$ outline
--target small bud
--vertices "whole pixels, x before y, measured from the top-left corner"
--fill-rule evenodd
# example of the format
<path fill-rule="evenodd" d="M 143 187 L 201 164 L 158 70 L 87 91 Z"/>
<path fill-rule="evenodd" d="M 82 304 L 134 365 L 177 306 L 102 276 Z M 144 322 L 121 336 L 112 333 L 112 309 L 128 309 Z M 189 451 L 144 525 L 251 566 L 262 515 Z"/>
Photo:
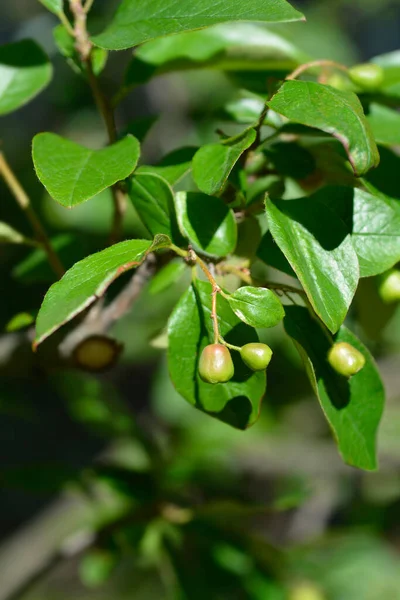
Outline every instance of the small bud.
<path fill-rule="evenodd" d="M 379 283 L 378 292 L 383 302 L 388 303 L 400 302 L 400 271 L 394 269 L 389 271 L 383 275 Z"/>
<path fill-rule="evenodd" d="M 366 91 L 374 91 L 380 88 L 384 82 L 385 76 L 383 69 L 379 65 L 371 63 L 367 63 L 363 64 L 360 64 L 353 67 L 348 71 L 350 77 L 354 84 Z"/>
<path fill-rule="evenodd" d="M 122 349 L 120 344 L 111 338 L 101 335 L 93 335 L 80 342 L 73 352 L 73 358 L 76 365 L 85 370 L 97 372 L 104 370 L 114 365 L 118 358 Z"/>
<path fill-rule="evenodd" d="M 348 378 L 358 373 L 364 366 L 366 361 L 362 353 L 351 345 L 345 342 L 341 342 L 339 343 L 335 343 L 331 348 L 328 354 L 328 361 L 336 372 Z"/>
<path fill-rule="evenodd" d="M 262 343 L 249 343 L 241 348 L 241 356 L 244 363 L 251 369 L 255 371 L 262 371 L 266 369 L 270 362 L 272 357 L 272 352 L 271 348 L 267 345 Z"/>
<path fill-rule="evenodd" d="M 214 384 L 227 382 L 234 376 L 234 365 L 228 348 L 221 344 L 212 344 L 205 347 L 201 355 L 199 363 L 199 375 L 204 382 Z"/>

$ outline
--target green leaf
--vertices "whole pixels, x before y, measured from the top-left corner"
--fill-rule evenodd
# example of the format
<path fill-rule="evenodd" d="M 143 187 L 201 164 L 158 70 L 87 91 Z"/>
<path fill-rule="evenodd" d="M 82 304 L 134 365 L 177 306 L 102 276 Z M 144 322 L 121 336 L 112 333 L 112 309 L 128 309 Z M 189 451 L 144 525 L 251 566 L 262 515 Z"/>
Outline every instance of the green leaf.
<path fill-rule="evenodd" d="M 48 260 L 48 256 L 42 247 L 38 247 L 29 254 L 12 269 L 12 277 L 21 282 L 25 285 L 35 283 L 53 283 L 56 279 L 55 273 L 50 266 Z M 91 245 L 87 235 L 83 240 L 82 236 L 78 236 L 69 234 L 60 234 L 51 238 L 51 245 L 58 255 L 63 265 L 68 268 L 90 252 Z"/>
<path fill-rule="evenodd" d="M 33 323 L 34 323 L 35 319 L 33 315 L 27 312 L 22 312 L 15 315 L 11 319 L 7 324 L 5 328 L 7 332 L 11 332 L 18 331 L 22 329 L 27 327 Z"/>
<path fill-rule="evenodd" d="M 231 308 L 240 320 L 252 327 L 259 328 L 268 328 L 276 326 L 284 317 L 285 313 L 283 306 L 277 297 L 271 290 L 246 286 L 237 290 L 231 295 L 227 299 Z"/>
<path fill-rule="evenodd" d="M 274 164 L 275 168 L 282 176 L 300 180 L 309 177 L 316 169 L 316 161 L 310 151 L 299 144 L 295 142 L 278 142 L 269 146 L 264 152 L 270 161 Z"/>
<path fill-rule="evenodd" d="M 308 375 L 338 444 L 340 452 L 345 462 L 362 469 L 373 470 L 377 469 L 376 448 L 376 436 L 384 405 L 384 390 L 377 369 L 369 352 L 350 331 L 343 326 L 333 340 L 320 323 L 310 315 L 307 309 L 302 307 L 286 306 L 285 328 L 289 336 L 293 338 L 305 363 Z M 351 344 L 366 357 L 366 366 L 349 380 L 337 374 L 330 366 L 326 357 L 332 342 L 346 342 Z"/>
<path fill-rule="evenodd" d="M 190 69 L 217 69 L 228 71 L 246 69 L 259 70 L 291 71 L 300 64 L 309 61 L 310 57 L 277 32 L 271 31 L 258 24 L 238 22 L 239 23 L 225 23 L 200 30 L 182 33 L 153 40 L 140 46 L 137 50 L 128 68 L 125 79 L 126 87 L 143 83 L 152 77 L 169 72 Z"/>
<path fill-rule="evenodd" d="M 200 190 L 207 194 L 212 195 L 221 191 L 225 184 L 233 168 L 245 150 L 252 145 L 256 138 L 256 131 L 250 128 L 239 135 L 231 138 L 225 139 L 220 143 L 206 145 L 200 148 L 193 157 L 193 176 L 196 183 Z"/>
<path fill-rule="evenodd" d="M 248 0 L 244 3 L 239 0 L 230 0 L 229 2 L 216 4 L 213 0 L 192 0 L 189 5 L 185 3 L 180 4 L 173 0 L 165 0 L 161 3 L 154 0 L 123 0 L 118 9 L 111 23 L 105 31 L 93 38 L 94 43 L 103 48 L 119 50 L 138 45 L 155 38 L 186 31 L 199 29 L 223 22 L 244 21 L 279 22 L 302 20 L 303 15 L 292 7 L 284 0 Z"/>
<path fill-rule="evenodd" d="M 360 176 L 379 164 L 379 154 L 371 131 L 358 98 L 353 92 L 342 91 L 320 83 L 301 81 L 287 81 L 268 104 L 271 109 L 284 116 L 293 122 L 319 129 L 336 137 L 344 146 L 355 174 Z"/>
<path fill-rule="evenodd" d="M 344 222 L 351 236 L 353 245 L 359 259 L 360 277 L 368 277 L 382 273 L 394 266 L 400 259 L 400 200 L 391 198 L 379 192 L 370 185 L 366 183 L 371 193 L 358 189 L 334 186 L 325 188 L 313 196 L 335 211 Z"/>
<path fill-rule="evenodd" d="M 33 40 L 24 40 L 0 46 L 0 115 L 5 115 L 19 108 L 27 103 L 46 87 L 50 81 L 52 76 L 52 66 L 47 56 L 40 47 Z"/>
<path fill-rule="evenodd" d="M 159 271 L 152 279 L 149 285 L 149 293 L 155 296 L 176 283 L 181 277 L 188 267 L 180 257 L 172 260 Z"/>
<path fill-rule="evenodd" d="M 58 203 L 66 207 L 71 208 L 91 198 L 103 190 L 128 177 L 135 168 L 140 154 L 140 144 L 133 136 L 128 136 L 112 145 L 100 150 L 91 150 L 52 133 L 42 133 L 35 136 L 33 140 L 32 156 L 37 176 L 48 192 Z"/>
<path fill-rule="evenodd" d="M 138 172 L 142 173 L 146 172 L 158 174 L 168 182 L 171 187 L 176 185 L 192 171 L 192 160 L 198 148 L 194 147 L 183 147 L 175 150 L 163 157 L 163 158 L 156 166 L 148 166 L 144 165 L 138 168 Z"/>
<path fill-rule="evenodd" d="M 40 3 L 51 12 L 57 15 L 58 15 L 63 12 L 63 0 L 39 0 Z"/>
<path fill-rule="evenodd" d="M 257 251 L 257 257 L 266 264 L 295 278 L 297 277 L 295 273 L 282 251 L 277 244 L 272 236 L 270 231 L 267 231 L 263 237 Z"/>
<path fill-rule="evenodd" d="M 67 60 L 73 70 L 86 76 L 86 70 L 82 64 L 82 62 L 78 52 L 75 46 L 75 40 L 69 33 L 61 23 L 53 29 L 53 36 L 57 47 L 60 52 Z M 93 72 L 97 75 L 101 73 L 105 66 L 107 61 L 108 55 L 107 51 L 101 48 L 93 48 L 91 54 Z"/>
<path fill-rule="evenodd" d="M 388 146 L 400 145 L 400 114 L 396 110 L 374 103 L 372 103 L 369 108 L 368 120 L 374 136 L 377 143 Z"/>
<path fill-rule="evenodd" d="M 359 276 L 359 268 L 357 256 L 353 247 L 350 236 L 343 221 L 329 208 L 314 198 L 304 198 L 290 201 L 267 200 L 266 207 L 271 234 L 296 273 L 315 311 L 332 332 L 336 332 L 343 323 L 357 287 Z"/>
<path fill-rule="evenodd" d="M 235 369 L 234 378 L 227 383 L 214 385 L 203 383 L 198 374 L 198 360 L 203 349 L 212 339 L 211 302 L 211 286 L 208 282 L 197 281 L 182 297 L 170 318 L 168 329 L 169 333 L 168 359 L 171 378 L 178 392 L 193 406 L 222 420 L 240 429 L 245 429 L 257 420 L 266 382 L 265 372 L 254 373 L 243 363 L 238 352 L 232 353 Z M 219 295 L 217 308 L 221 333 L 229 343 L 239 346 L 258 340 L 255 330 L 242 323 L 234 314 L 225 299 Z"/>
<path fill-rule="evenodd" d="M 124 272 L 141 264 L 149 252 L 168 246 L 169 240 L 164 236 L 157 236 L 153 242 L 145 240 L 130 240 L 119 243 L 87 257 L 77 263 L 64 275 L 62 279 L 51 286 L 45 297 L 37 317 L 35 347 L 42 343 L 46 338 L 89 306 L 104 294 L 111 283 Z"/>
<path fill-rule="evenodd" d="M 27 238 L 8 224 L 0 220 L 0 244 L 17 244 L 38 245 L 35 241 Z"/>
<path fill-rule="evenodd" d="M 174 202 L 174 195 L 172 190 L 167 181 L 157 174 L 138 171 L 131 179 L 129 185 L 129 194 L 133 204 L 144 224 L 152 236 L 162 233 L 167 235 L 172 239 L 178 243 L 182 242 L 177 223 Z"/>
<path fill-rule="evenodd" d="M 309 59 L 308 55 L 298 49 L 289 41 L 277 32 L 268 30 L 264 26 L 251 23 L 236 22 L 217 25 L 200 30 L 177 34 L 172 37 L 166 37 L 149 42 L 139 47 L 135 54 L 139 59 L 154 66 L 177 65 L 191 68 L 201 67 L 204 63 L 213 68 L 230 68 L 239 69 L 251 65 L 251 69 L 267 69 L 271 68 L 290 69 Z"/>
<path fill-rule="evenodd" d="M 87 588 L 94 589 L 99 587 L 105 583 L 110 577 L 115 568 L 118 563 L 118 558 L 116 554 L 109 550 L 101 549 L 91 549 L 81 560 L 79 566 L 79 573 L 81 581 Z"/>
<path fill-rule="evenodd" d="M 175 202 L 179 226 L 182 234 L 190 240 L 196 250 L 212 256 L 225 256 L 234 251 L 237 239 L 237 227 L 234 214 L 221 199 L 200 193 L 178 192 L 175 196 Z"/>

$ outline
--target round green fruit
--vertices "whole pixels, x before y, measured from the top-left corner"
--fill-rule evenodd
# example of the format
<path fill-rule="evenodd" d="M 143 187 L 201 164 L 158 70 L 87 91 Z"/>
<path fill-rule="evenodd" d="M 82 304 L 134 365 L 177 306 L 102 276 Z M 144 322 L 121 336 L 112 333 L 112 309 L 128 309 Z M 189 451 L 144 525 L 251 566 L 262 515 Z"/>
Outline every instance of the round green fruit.
<path fill-rule="evenodd" d="M 400 301 L 400 270 L 391 270 L 383 275 L 380 281 L 378 289 L 379 294 L 383 302 L 388 303 L 392 303 Z"/>
<path fill-rule="evenodd" d="M 247 366 L 254 371 L 261 371 L 265 370 L 268 366 L 271 360 L 272 356 L 272 352 L 271 348 L 267 345 L 262 343 L 250 343 L 243 346 L 240 351 L 242 359 Z"/>
<path fill-rule="evenodd" d="M 357 65 L 348 70 L 349 75 L 354 84 L 366 91 L 373 91 L 379 89 L 384 82 L 385 75 L 383 69 L 378 65 L 371 63 L 366 63 Z"/>
<path fill-rule="evenodd" d="M 347 76 L 341 73 L 336 72 L 331 75 L 328 79 L 326 83 L 330 86 L 342 91 L 347 91 L 352 90 L 354 86 Z"/>
<path fill-rule="evenodd" d="M 230 380 L 234 374 L 234 367 L 230 352 L 223 344 L 212 344 L 205 347 L 201 355 L 199 363 L 199 375 L 204 382 L 212 384 L 224 383 Z"/>
<path fill-rule="evenodd" d="M 344 342 L 340 342 L 333 345 L 328 354 L 328 361 L 336 372 L 348 378 L 358 373 L 365 366 L 365 358 L 361 352 L 348 343 Z"/>

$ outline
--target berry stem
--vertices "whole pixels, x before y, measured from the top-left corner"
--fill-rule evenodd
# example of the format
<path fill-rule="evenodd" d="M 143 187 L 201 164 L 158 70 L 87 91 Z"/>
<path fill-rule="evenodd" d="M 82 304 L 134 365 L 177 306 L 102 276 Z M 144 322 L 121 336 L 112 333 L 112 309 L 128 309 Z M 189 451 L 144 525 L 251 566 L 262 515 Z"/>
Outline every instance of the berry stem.
<path fill-rule="evenodd" d="M 312 61 L 304 64 L 295 69 L 293 72 L 286 77 L 286 81 L 294 80 L 306 71 L 313 68 L 320 67 L 331 67 L 348 73 L 348 68 L 344 65 L 335 61 L 329 60 L 315 60 L 317 61 Z"/>
<path fill-rule="evenodd" d="M 241 350 L 241 348 L 237 346 L 232 345 L 225 341 L 225 340 L 220 334 L 218 340 L 222 345 L 223 345 L 227 347 L 228 349 L 240 352 Z"/>
<path fill-rule="evenodd" d="M 218 291 L 217 289 L 213 289 L 212 294 L 212 305 L 211 318 L 213 322 L 214 338 L 214 344 L 218 344 L 219 338 L 220 337 L 219 330 L 218 320 L 217 309 L 217 297 Z"/>

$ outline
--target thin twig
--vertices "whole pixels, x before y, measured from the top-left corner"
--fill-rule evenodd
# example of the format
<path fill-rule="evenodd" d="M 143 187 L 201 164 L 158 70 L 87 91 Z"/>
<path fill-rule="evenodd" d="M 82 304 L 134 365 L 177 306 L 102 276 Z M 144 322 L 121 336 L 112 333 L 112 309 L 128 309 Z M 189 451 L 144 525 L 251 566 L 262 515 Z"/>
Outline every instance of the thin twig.
<path fill-rule="evenodd" d="M 329 60 L 315 60 L 317 61 L 312 61 L 304 64 L 295 69 L 293 72 L 286 77 L 286 80 L 294 80 L 303 73 L 308 70 L 313 68 L 320 67 L 331 67 L 343 71 L 347 73 L 349 69 L 344 65 L 335 61 Z"/>
<path fill-rule="evenodd" d="M 19 206 L 23 210 L 31 224 L 37 240 L 43 248 L 47 255 L 50 264 L 57 277 L 61 278 L 65 272 L 65 270 L 57 254 L 54 249 L 42 224 L 31 204 L 30 199 L 12 171 L 3 153 L 4 152 L 0 152 L 0 173 L 7 185 Z"/>
<path fill-rule="evenodd" d="M 144 263 L 137 269 L 129 282 L 109 305 L 104 308 L 104 299 L 102 298 L 94 304 L 82 322 L 70 333 L 63 340 L 59 347 L 59 351 L 63 359 L 68 359 L 79 344 L 92 335 L 99 335 L 106 334 L 112 325 L 129 311 L 132 305 L 140 295 L 143 289 L 156 272 L 157 268 L 156 258 L 153 254 L 149 254 Z"/>
<path fill-rule="evenodd" d="M 98 79 L 93 71 L 92 56 L 92 45 L 87 30 L 87 6 L 90 9 L 92 2 L 88 0 L 84 7 L 81 0 L 70 0 L 70 5 L 74 18 L 75 23 L 74 32 L 76 43 L 76 47 L 81 57 L 82 63 L 85 65 L 89 84 L 98 110 L 103 119 L 107 132 L 110 144 L 117 142 L 117 133 L 113 109 L 101 89 Z M 122 234 L 122 230 L 123 220 L 126 209 L 126 198 L 124 193 L 116 183 L 111 189 L 113 198 L 114 209 L 114 213 L 109 242 L 111 246 L 120 239 Z"/>
<path fill-rule="evenodd" d="M 94 0 L 86 0 L 86 1 L 83 8 L 86 13 L 90 13 L 89 12 L 91 9 L 94 2 Z"/>
<path fill-rule="evenodd" d="M 75 36 L 74 28 L 73 28 L 64 12 L 63 11 L 58 14 L 61 23 L 70 35 L 73 37 Z"/>

